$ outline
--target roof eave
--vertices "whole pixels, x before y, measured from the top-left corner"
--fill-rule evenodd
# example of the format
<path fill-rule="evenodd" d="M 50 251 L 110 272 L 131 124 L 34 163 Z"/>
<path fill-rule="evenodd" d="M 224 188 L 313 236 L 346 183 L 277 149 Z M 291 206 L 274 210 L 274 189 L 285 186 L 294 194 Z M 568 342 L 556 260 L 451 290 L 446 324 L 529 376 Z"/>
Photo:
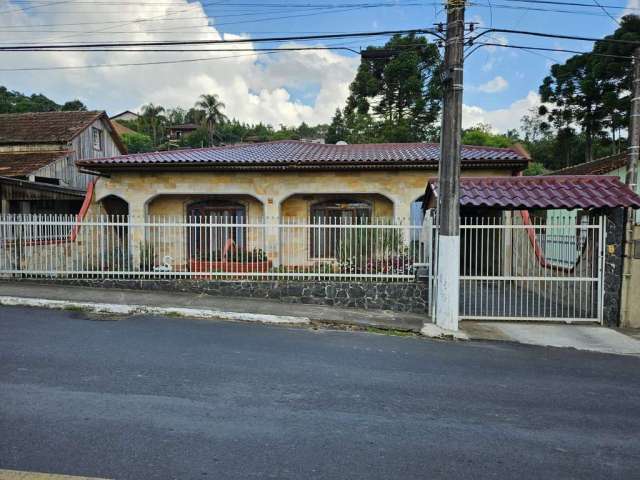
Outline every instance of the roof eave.
<path fill-rule="evenodd" d="M 77 166 L 89 168 L 98 171 L 225 171 L 233 170 L 250 171 L 323 170 L 380 170 L 415 169 L 433 170 L 438 168 L 438 162 L 434 161 L 422 162 L 395 163 L 364 163 L 360 164 L 354 163 L 316 163 L 294 164 L 290 163 L 270 164 L 214 164 L 197 162 L 187 163 L 172 163 L 106 164 L 98 162 L 84 161 L 76 161 Z M 525 169 L 529 161 L 522 159 L 520 160 L 506 160 L 502 161 L 490 160 L 481 160 L 463 161 L 462 165 L 466 168 L 484 168 L 491 167 L 521 169 Z"/>

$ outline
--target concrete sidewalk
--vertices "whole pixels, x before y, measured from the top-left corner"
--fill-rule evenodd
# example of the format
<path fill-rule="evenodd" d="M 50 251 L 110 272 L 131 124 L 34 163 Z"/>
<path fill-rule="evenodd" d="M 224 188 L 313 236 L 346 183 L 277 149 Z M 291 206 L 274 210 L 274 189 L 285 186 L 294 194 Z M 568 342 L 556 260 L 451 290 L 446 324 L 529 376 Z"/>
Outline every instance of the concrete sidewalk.
<path fill-rule="evenodd" d="M 471 339 L 480 340 L 494 340 L 511 341 L 525 344 L 592 351 L 603 353 L 630 355 L 640 355 L 640 341 L 633 332 L 621 331 L 596 325 L 573 325 L 518 322 L 467 322 L 462 323 L 461 328 Z"/>
<path fill-rule="evenodd" d="M 321 323 L 416 332 L 420 332 L 426 317 L 418 314 L 344 308 L 326 306 L 284 303 L 274 300 L 222 297 L 191 293 L 141 290 L 123 290 L 38 283 L 34 281 L 14 282 L 0 282 L 0 304 L 43 306 L 49 301 L 49 308 L 65 308 L 65 302 L 72 302 L 76 307 L 83 308 L 89 304 L 97 304 L 87 310 L 101 312 L 103 306 L 110 306 L 109 312 L 126 315 L 140 313 L 161 315 L 174 314 L 185 316 L 271 323 L 305 324 Z M 576 325 L 512 322 L 478 322 L 466 321 L 461 323 L 461 331 L 457 339 L 510 341 L 520 343 L 628 355 L 640 355 L 640 335 L 635 338 L 631 333 L 594 325 Z M 441 337 L 443 332 L 434 325 L 430 336 Z"/>
<path fill-rule="evenodd" d="M 123 290 L 47 284 L 40 284 L 33 282 L 0 282 L 0 297 L 12 297 L 76 302 L 80 303 L 93 302 L 101 304 L 122 305 L 145 305 L 153 307 L 201 309 L 219 312 L 221 318 L 232 319 L 235 315 L 239 321 L 246 314 L 305 319 L 307 320 L 299 322 L 292 321 L 287 323 L 301 323 L 318 322 L 419 332 L 426 317 L 417 314 L 375 310 L 366 310 L 313 305 L 283 303 L 273 300 L 221 297 L 190 293 L 140 290 Z"/>

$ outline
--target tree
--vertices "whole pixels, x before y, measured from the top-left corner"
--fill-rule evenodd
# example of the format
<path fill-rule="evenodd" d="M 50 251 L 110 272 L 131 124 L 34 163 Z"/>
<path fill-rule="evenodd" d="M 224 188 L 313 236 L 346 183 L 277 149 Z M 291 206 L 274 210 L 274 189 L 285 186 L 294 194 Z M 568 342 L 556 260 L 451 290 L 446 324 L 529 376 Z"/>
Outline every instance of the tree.
<path fill-rule="evenodd" d="M 183 108 L 179 107 L 171 108 L 166 110 L 166 116 L 167 120 L 170 125 L 178 125 L 186 123 L 185 120 L 187 112 Z"/>
<path fill-rule="evenodd" d="M 68 101 L 62 105 L 61 110 L 64 111 L 87 111 L 87 107 L 78 99 L 70 101 Z"/>
<path fill-rule="evenodd" d="M 493 133 L 491 125 L 487 124 L 478 124 L 476 126 L 463 130 L 462 143 L 468 145 L 474 145 L 494 147 L 505 148 L 510 147 L 518 139 L 506 135 Z"/>
<path fill-rule="evenodd" d="M 225 104 L 219 100 L 218 94 L 202 94 L 199 101 L 197 102 L 195 106 L 204 110 L 204 116 L 203 120 L 206 124 L 209 137 L 209 146 L 215 145 L 214 138 L 216 127 L 224 122 L 228 118 L 221 112 L 225 109 Z"/>
<path fill-rule="evenodd" d="M 151 138 L 147 135 L 135 132 L 130 133 L 125 133 L 121 135 L 121 137 L 127 148 L 128 152 L 132 154 L 137 153 L 148 152 L 153 150 L 153 146 Z"/>
<path fill-rule="evenodd" d="M 347 130 L 344 118 L 341 110 L 337 108 L 331 123 L 328 128 L 325 138 L 326 143 L 334 144 L 340 141 L 345 141 L 347 138 Z"/>
<path fill-rule="evenodd" d="M 564 63 L 553 65 L 549 76 L 545 78 L 540 88 L 541 100 L 546 103 L 551 103 L 550 107 L 544 104 L 540 107 L 540 112 L 547 120 L 543 127 L 554 130 L 566 140 L 573 136 L 584 137 L 584 158 L 587 162 L 593 159 L 603 140 L 608 141 L 606 130 L 612 130 L 612 137 L 627 125 L 630 105 L 631 77 L 631 62 L 627 60 L 632 54 L 634 44 L 605 42 L 600 41 L 595 43 L 592 52 L 573 56 Z M 619 27 L 614 34 L 605 38 L 640 42 L 640 17 L 633 15 L 622 17 Z M 576 127 L 580 127 L 580 136 L 573 132 Z M 571 157 L 569 152 L 565 158 Z"/>
<path fill-rule="evenodd" d="M 361 138 L 362 131 L 353 133 L 353 129 L 367 125 L 367 130 L 374 133 L 370 141 L 394 141 L 403 142 L 424 140 L 428 135 L 431 126 L 437 121 L 441 106 L 441 85 L 440 81 L 441 59 L 437 46 L 428 42 L 425 38 L 411 34 L 406 36 L 395 35 L 382 47 L 369 46 L 363 53 L 361 62 L 355 78 L 350 87 L 350 93 L 343 113 L 350 136 Z"/>
<path fill-rule="evenodd" d="M 161 106 L 150 103 L 142 107 L 142 115 L 143 122 L 149 127 L 151 134 L 151 138 L 154 146 L 159 145 L 159 132 L 165 120 L 164 116 L 161 114 L 166 110 Z"/>

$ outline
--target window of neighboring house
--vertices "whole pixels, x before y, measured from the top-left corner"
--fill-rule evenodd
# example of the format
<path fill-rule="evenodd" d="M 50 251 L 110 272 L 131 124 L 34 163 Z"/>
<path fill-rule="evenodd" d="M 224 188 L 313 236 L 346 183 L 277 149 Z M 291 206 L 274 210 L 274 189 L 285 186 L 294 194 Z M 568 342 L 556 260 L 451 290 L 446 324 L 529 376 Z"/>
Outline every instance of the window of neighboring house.
<path fill-rule="evenodd" d="M 92 135 L 93 149 L 101 151 L 103 148 L 103 132 L 102 130 L 98 128 L 92 127 Z"/>
<path fill-rule="evenodd" d="M 370 203 L 352 199 L 340 199 L 315 204 L 311 208 L 311 219 L 313 224 L 331 225 L 350 224 L 355 225 L 365 223 L 371 218 L 372 209 Z M 351 250 L 350 246 L 355 240 L 352 236 L 358 232 L 338 228 L 325 227 L 317 229 L 312 228 L 310 239 L 310 258 L 336 258 L 340 257 L 341 248 Z"/>

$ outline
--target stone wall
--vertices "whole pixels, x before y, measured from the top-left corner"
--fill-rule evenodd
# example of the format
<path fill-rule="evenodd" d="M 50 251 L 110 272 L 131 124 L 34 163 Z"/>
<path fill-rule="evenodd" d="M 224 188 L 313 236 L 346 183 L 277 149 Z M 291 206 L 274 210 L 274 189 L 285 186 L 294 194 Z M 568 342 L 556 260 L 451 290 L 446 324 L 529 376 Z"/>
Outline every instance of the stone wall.
<path fill-rule="evenodd" d="M 202 293 L 214 296 L 236 297 L 277 300 L 286 303 L 296 303 L 376 310 L 389 310 L 397 312 L 409 312 L 423 314 L 427 312 L 428 298 L 428 284 L 419 282 L 401 283 L 306 281 L 221 281 L 172 279 L 168 280 L 89 279 L 76 279 L 74 280 L 55 280 L 54 284 L 60 284 L 107 288 L 154 290 Z M 11 279 L 12 282 L 20 281 L 42 283 L 44 280 L 25 280 Z"/>
<path fill-rule="evenodd" d="M 621 300 L 622 286 L 623 249 L 625 221 L 626 217 L 624 208 L 618 208 L 606 211 L 606 243 L 604 263 L 604 288 L 603 311 L 603 323 L 607 326 L 614 327 L 620 325 Z"/>

